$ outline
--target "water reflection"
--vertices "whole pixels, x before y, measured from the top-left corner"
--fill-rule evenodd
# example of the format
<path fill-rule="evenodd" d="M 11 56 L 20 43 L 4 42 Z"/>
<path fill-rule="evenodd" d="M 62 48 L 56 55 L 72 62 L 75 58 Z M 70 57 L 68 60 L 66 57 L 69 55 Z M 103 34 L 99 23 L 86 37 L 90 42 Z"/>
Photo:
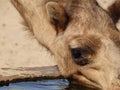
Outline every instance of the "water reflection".
<path fill-rule="evenodd" d="M 89 90 L 91 89 L 87 89 L 83 87 L 73 86 L 75 85 L 70 86 L 68 81 L 64 79 L 58 79 L 56 80 L 43 80 L 36 82 L 23 82 L 10 84 L 9 86 L 0 87 L 0 90 Z"/>

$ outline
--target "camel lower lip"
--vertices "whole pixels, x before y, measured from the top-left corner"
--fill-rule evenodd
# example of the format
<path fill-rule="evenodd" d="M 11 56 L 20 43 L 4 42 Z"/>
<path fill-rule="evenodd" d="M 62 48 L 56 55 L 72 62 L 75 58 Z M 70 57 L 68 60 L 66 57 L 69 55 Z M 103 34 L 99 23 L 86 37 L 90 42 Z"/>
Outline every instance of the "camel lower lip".
<path fill-rule="evenodd" d="M 74 75 L 73 78 L 74 78 L 73 81 L 70 80 L 71 83 L 76 85 L 80 84 L 78 85 L 87 86 L 89 88 L 102 89 L 102 86 L 96 82 L 91 80 L 90 80 L 86 77 L 81 74 L 82 75 Z"/>

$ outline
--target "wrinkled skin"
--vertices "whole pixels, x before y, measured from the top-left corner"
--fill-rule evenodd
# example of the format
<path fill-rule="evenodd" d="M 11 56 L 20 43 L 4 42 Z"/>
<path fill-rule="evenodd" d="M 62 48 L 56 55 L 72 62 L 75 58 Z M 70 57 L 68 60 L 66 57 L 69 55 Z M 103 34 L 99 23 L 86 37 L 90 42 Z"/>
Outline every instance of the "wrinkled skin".
<path fill-rule="evenodd" d="M 17 9 L 25 19 L 29 26 L 33 31 L 34 35 L 38 41 L 51 51 L 52 55 L 53 54 L 58 65 L 58 67 L 62 75 L 69 80 L 70 80 L 71 83 L 83 85 L 88 87 L 100 89 L 105 90 L 120 90 L 120 33 L 116 28 L 114 23 L 110 16 L 97 4 L 95 0 L 42 0 L 12 0 L 13 3 Z"/>

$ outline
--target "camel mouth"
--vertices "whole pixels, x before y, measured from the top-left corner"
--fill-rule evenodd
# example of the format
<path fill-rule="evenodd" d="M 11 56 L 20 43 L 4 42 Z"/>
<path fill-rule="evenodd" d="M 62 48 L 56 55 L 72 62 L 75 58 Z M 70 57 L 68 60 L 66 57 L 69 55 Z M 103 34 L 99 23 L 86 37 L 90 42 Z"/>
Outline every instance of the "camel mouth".
<path fill-rule="evenodd" d="M 69 80 L 71 84 L 76 85 L 78 85 L 83 86 L 88 88 L 100 90 L 99 89 L 101 90 L 102 88 L 102 86 L 96 81 L 91 80 L 84 75 L 80 73 L 81 74 L 74 74 L 71 78 L 67 79 Z"/>

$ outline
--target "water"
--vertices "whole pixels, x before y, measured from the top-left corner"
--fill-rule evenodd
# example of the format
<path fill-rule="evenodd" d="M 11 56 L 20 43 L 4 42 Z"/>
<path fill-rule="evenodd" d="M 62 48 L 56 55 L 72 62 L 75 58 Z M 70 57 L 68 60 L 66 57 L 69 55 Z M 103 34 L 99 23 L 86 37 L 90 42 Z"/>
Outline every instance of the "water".
<path fill-rule="evenodd" d="M 89 90 L 91 89 L 87 89 L 83 87 L 71 86 L 70 86 L 68 81 L 64 79 L 59 79 L 55 80 L 43 80 L 35 82 L 27 82 L 13 83 L 8 86 L 0 87 L 0 90 Z"/>

